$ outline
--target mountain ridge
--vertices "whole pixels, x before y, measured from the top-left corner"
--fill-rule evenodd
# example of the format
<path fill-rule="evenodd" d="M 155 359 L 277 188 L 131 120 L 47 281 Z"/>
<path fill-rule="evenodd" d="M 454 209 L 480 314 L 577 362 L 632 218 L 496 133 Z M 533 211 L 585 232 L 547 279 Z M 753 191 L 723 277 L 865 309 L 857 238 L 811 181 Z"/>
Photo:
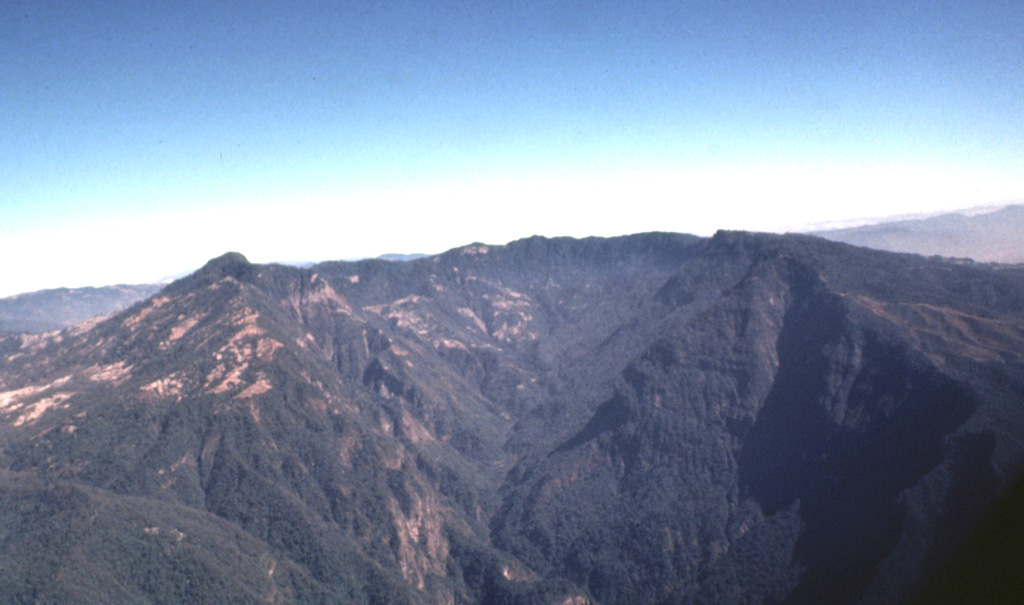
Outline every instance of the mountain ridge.
<path fill-rule="evenodd" d="M 971 259 L 977 262 L 1024 263 L 1024 251 L 1019 244 L 1024 238 L 1024 205 L 1014 204 L 988 212 L 978 213 L 951 212 L 931 217 L 884 221 L 876 224 L 853 227 L 810 231 L 811 234 L 828 239 L 881 250 Z"/>
<path fill-rule="evenodd" d="M 529 238 L 501 246 L 471 245 L 400 263 L 377 260 L 320 263 L 307 268 L 253 264 L 237 253 L 224 254 L 150 298 L 101 320 L 48 334 L 0 336 L 0 469 L 16 479 L 1 491 L 26 502 L 45 501 L 54 489 L 87 494 L 84 507 L 108 516 L 98 535 L 169 555 L 151 564 L 197 575 L 211 595 L 260 602 L 696 602 L 709 600 L 894 601 L 910 596 L 956 549 L 1024 462 L 1024 418 L 1017 405 L 1024 390 L 1024 271 L 872 251 L 815 238 L 721 231 L 709 239 L 664 232 L 614 238 Z M 32 600 L 48 595 L 24 564 L 0 579 L 6 593 Z M 113 570 L 120 551 L 103 569 L 137 594 L 161 601 L 179 594 L 168 584 L 140 585 Z M 53 515 L 10 512 L 43 539 L 54 534 Z M 11 561 L 24 561 L 25 545 L 8 536 L 0 549 Z M 80 567 L 44 545 L 40 556 L 75 570 Z M 230 576 L 262 578 L 255 592 L 227 580 Z M 136 515 L 115 502 L 150 502 Z M 244 536 L 233 547 L 225 528 Z M 235 562 L 217 572 L 215 558 Z"/>
<path fill-rule="evenodd" d="M 31 332 L 36 333 L 56 330 L 122 309 L 157 292 L 164 285 L 158 284 L 140 284 L 130 285 L 122 284 L 113 286 L 76 288 L 58 288 L 20 294 L 0 299 L 0 332 Z"/>

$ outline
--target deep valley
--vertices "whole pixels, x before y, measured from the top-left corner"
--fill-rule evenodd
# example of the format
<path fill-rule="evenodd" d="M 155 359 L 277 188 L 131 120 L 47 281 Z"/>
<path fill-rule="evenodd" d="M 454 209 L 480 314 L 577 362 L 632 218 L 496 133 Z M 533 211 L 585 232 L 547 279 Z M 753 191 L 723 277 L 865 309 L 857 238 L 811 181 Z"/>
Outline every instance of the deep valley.
<path fill-rule="evenodd" d="M 807 236 L 720 232 L 709 238 L 659 232 L 605 239 L 531 238 L 500 246 L 475 244 L 411 261 L 324 262 L 308 268 L 250 264 L 241 254 L 227 254 L 123 311 L 57 331 L 0 336 L 0 593 L 10 602 L 515 603 L 900 602 L 935 579 L 1020 473 L 1024 456 L 1024 266 L 975 264 L 864 249 Z"/>

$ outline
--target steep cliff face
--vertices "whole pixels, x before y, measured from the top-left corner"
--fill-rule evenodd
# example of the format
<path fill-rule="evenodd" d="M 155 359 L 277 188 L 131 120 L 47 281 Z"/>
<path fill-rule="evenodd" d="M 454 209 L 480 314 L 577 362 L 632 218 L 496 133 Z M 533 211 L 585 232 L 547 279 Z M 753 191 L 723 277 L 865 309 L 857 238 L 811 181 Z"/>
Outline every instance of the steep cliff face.
<path fill-rule="evenodd" d="M 585 240 L 531 238 L 503 246 L 473 245 L 409 262 L 326 263 L 307 269 L 249 264 L 240 254 L 227 255 L 120 314 L 59 332 L 0 338 L 0 494 L 18 504 L 4 515 L 21 530 L 3 533 L 0 550 L 13 564 L 0 573 L 5 592 L 29 600 L 63 596 L 85 569 L 100 569 L 112 582 L 82 584 L 82 598 L 184 598 L 171 587 L 182 577 L 225 599 L 267 602 L 634 602 L 894 600 L 908 595 L 953 552 L 1024 461 L 1024 273 L 867 251 L 810 238 L 721 233 L 708 240 L 668 233 Z M 97 518 L 62 550 L 58 526 Z M 113 544 L 110 557 L 86 565 L 78 553 L 100 542 Z M 63 568 L 67 583 L 46 584 L 39 573 Z M 161 570 L 154 581 L 139 580 L 149 568 Z M 27 564 L 31 555 L 51 567 Z"/>

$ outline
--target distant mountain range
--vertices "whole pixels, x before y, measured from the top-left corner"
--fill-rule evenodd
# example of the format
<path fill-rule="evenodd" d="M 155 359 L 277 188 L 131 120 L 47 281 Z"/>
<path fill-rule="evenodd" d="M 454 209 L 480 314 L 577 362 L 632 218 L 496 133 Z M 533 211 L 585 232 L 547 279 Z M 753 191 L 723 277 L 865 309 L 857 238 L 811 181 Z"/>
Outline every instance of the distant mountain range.
<path fill-rule="evenodd" d="M 535 603 L 899 602 L 942 575 L 1024 466 L 1024 266 L 973 264 L 859 248 L 808 236 L 721 232 L 709 239 L 661 232 L 605 239 L 531 238 L 500 246 L 471 245 L 407 262 L 327 262 L 307 268 L 253 264 L 230 253 L 110 317 L 51 333 L 0 336 L 0 593 L 11 602 Z"/>
<path fill-rule="evenodd" d="M 17 295 L 0 299 L 0 332 L 43 332 L 60 329 L 90 319 L 123 309 L 140 300 L 147 298 L 162 288 L 163 284 L 142 284 L 98 287 L 51 289 Z"/>
<path fill-rule="evenodd" d="M 396 253 L 390 253 L 376 257 L 381 260 L 396 261 L 403 262 L 413 260 L 428 256 L 427 254 L 417 253 L 406 254 Z"/>
<path fill-rule="evenodd" d="M 976 214 L 950 213 L 928 218 L 884 222 L 877 224 L 850 228 L 816 231 L 811 233 L 832 240 L 881 250 L 953 257 L 967 258 L 982 262 L 1024 263 L 1024 205 L 1012 205 L 999 210 Z"/>

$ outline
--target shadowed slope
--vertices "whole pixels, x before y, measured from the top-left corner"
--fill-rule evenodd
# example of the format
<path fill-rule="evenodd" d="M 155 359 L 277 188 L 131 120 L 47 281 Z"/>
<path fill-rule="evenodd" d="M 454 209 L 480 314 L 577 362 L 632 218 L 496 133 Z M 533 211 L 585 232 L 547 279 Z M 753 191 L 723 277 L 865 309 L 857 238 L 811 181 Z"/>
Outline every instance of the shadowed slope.
<path fill-rule="evenodd" d="M 5 551 L 18 594 L 37 595 L 31 559 L 66 570 L 52 590 L 71 590 L 85 565 L 74 553 L 104 540 L 128 540 L 94 563 L 98 577 L 118 577 L 117 567 L 196 576 L 202 585 L 253 602 L 705 602 L 711 600 L 894 601 L 907 595 L 954 550 L 1024 461 L 1024 271 L 876 252 L 805 237 L 722 232 L 707 240 L 668 233 L 607 239 L 530 238 L 504 246 L 475 245 L 401 263 L 372 260 L 307 267 L 251 264 L 238 254 L 227 254 L 147 300 L 99 321 L 43 335 L 0 337 L 0 467 L 13 474 L 0 491 L 13 502 L 48 502 L 53 489 L 92 504 L 68 511 L 60 506 L 30 516 L 18 503 L 7 513 L 8 524 L 29 523 L 41 538 L 36 553 L 16 541 Z M 108 583 L 103 600 L 186 598 L 169 587 Z M 61 551 L 58 526 L 99 510 L 100 527 Z M 142 534 L 141 553 L 130 560 L 138 526 L 170 529 Z"/>

